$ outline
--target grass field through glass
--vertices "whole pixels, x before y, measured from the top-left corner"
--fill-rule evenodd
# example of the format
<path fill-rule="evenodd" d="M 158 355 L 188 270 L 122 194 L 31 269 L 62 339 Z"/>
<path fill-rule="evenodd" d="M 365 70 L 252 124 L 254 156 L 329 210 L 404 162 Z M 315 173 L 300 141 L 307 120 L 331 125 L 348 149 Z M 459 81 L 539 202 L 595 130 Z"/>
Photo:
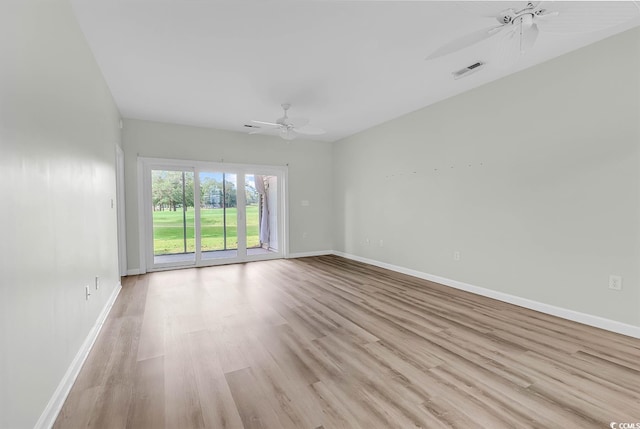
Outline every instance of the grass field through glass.
<path fill-rule="evenodd" d="M 176 211 L 153 211 L 154 255 L 184 253 L 184 245 L 183 212 L 179 207 Z M 224 231 L 223 208 L 203 209 L 201 211 L 201 251 L 224 250 Z M 257 205 L 246 206 L 247 248 L 260 246 L 259 237 L 259 214 Z M 227 249 L 237 249 L 237 208 L 226 208 L 227 230 Z M 189 207 L 186 213 L 186 224 L 187 252 L 195 252 L 194 223 L 194 207 Z"/>

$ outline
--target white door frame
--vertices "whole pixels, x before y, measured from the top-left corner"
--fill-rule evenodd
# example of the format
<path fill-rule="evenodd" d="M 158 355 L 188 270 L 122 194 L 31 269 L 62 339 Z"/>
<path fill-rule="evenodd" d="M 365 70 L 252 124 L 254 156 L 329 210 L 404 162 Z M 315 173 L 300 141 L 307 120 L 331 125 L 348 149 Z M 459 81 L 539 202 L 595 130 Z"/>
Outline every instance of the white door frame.
<path fill-rule="evenodd" d="M 287 186 L 288 166 L 278 166 L 224 163 L 156 158 L 138 157 L 139 202 L 140 250 L 141 267 L 148 271 L 155 271 L 187 267 L 196 267 L 281 258 L 287 258 L 289 253 L 288 238 L 288 207 Z M 234 258 L 201 260 L 200 243 L 200 192 L 194 192 L 195 219 L 195 226 L 196 254 L 193 262 L 182 264 L 154 264 L 153 245 L 153 228 L 151 192 L 151 170 L 181 170 L 194 172 L 194 187 L 199 190 L 199 172 L 221 172 L 237 174 L 237 190 L 244 189 L 245 174 L 269 175 L 278 177 L 278 217 L 277 221 L 279 250 L 273 253 L 258 255 L 246 255 L 246 225 L 244 209 L 238 211 L 237 229 L 238 243 L 238 256 Z M 237 192 L 237 207 L 245 207 L 245 192 Z"/>
<path fill-rule="evenodd" d="M 121 277 L 127 275 L 126 228 L 125 196 L 124 161 L 124 153 L 119 144 L 115 144 L 116 172 L 116 204 L 117 230 L 118 236 L 117 240 L 118 246 L 118 258 L 119 274 Z"/>

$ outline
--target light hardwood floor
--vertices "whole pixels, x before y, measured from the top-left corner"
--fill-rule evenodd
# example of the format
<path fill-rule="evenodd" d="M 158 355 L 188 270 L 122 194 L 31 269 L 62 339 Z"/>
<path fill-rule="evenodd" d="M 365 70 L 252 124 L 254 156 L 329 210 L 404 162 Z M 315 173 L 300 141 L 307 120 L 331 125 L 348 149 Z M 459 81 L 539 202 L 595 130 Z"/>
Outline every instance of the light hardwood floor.
<path fill-rule="evenodd" d="M 55 428 L 295 428 L 572 428 L 608 428 L 611 422 L 640 422 L 640 340 L 618 335 L 338 257 L 326 256 L 154 273 L 125 279 L 122 291 L 55 424 Z"/>

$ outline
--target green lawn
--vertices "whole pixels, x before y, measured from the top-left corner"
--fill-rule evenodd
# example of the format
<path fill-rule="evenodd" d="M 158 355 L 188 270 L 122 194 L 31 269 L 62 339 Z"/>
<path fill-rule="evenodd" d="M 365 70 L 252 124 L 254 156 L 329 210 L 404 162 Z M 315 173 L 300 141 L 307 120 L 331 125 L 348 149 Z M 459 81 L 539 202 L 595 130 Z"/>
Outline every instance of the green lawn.
<path fill-rule="evenodd" d="M 153 211 L 154 251 L 155 255 L 178 253 L 184 252 L 183 221 L 183 212 L 179 209 L 175 211 Z M 223 209 L 201 209 L 201 241 L 202 251 L 224 250 L 224 232 Z M 259 246 L 258 205 L 247 206 L 246 212 L 247 222 L 247 248 Z M 227 216 L 227 249 L 237 249 L 237 208 L 228 208 L 226 212 Z M 187 211 L 186 216 L 187 228 L 186 232 L 187 238 L 187 252 L 195 252 L 194 223 L 194 210 L 191 206 Z"/>

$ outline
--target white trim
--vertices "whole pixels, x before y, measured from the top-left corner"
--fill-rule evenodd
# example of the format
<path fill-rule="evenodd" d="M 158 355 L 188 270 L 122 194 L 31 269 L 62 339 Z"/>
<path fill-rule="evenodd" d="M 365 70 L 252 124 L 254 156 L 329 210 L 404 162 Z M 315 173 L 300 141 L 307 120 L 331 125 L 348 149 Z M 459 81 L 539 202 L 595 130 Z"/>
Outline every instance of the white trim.
<path fill-rule="evenodd" d="M 144 160 L 144 163 L 156 167 L 169 169 L 169 170 L 178 168 L 181 169 L 195 169 L 206 170 L 214 167 L 216 172 L 235 173 L 239 170 L 247 170 L 248 174 L 253 174 L 253 170 L 257 170 L 257 174 L 271 175 L 280 172 L 289 165 L 257 164 L 232 163 L 221 161 L 203 161 L 182 159 L 170 158 L 147 157 L 138 155 L 138 159 Z"/>
<path fill-rule="evenodd" d="M 326 250 L 322 251 L 317 251 L 303 252 L 291 253 L 285 258 L 290 259 L 308 257 L 329 255 L 336 254 L 338 254 L 334 251 L 330 250 Z"/>
<path fill-rule="evenodd" d="M 118 251 L 119 273 L 120 276 L 126 275 L 127 269 L 126 236 L 126 224 L 125 201 L 125 181 L 124 177 L 125 169 L 125 164 L 124 153 L 120 145 L 116 143 L 115 147 L 116 157 L 116 209 L 118 240 Z"/>
<path fill-rule="evenodd" d="M 283 168 L 283 173 L 282 180 L 279 180 L 277 191 L 280 203 L 278 209 L 283 215 L 278 215 L 278 248 L 281 250 L 283 258 L 287 258 L 289 254 L 290 243 L 289 242 L 289 219 L 290 215 L 289 208 L 289 182 L 288 173 L 289 169 L 288 164 Z"/>
<path fill-rule="evenodd" d="M 128 276 L 133 275 L 137 275 L 144 274 L 140 269 L 128 269 L 126 275 Z"/>
<path fill-rule="evenodd" d="M 46 429 L 52 427 L 78 375 L 102 328 L 106 319 L 122 288 L 119 281 L 116 288 L 115 288 L 97 319 L 95 324 L 84 341 L 59 384 L 34 427 L 34 429 Z"/>
<path fill-rule="evenodd" d="M 146 273 L 147 264 L 146 251 L 147 253 L 146 236 L 146 229 L 145 204 L 146 200 L 144 191 L 145 187 L 144 180 L 145 182 L 145 176 L 144 172 L 145 168 L 142 157 L 138 157 L 137 162 L 137 189 L 138 211 L 138 228 L 139 266 L 138 274 L 142 274 Z"/>
<path fill-rule="evenodd" d="M 476 294 L 544 313 L 598 328 L 640 339 L 640 327 L 623 323 L 609 319 L 551 305 L 505 293 L 477 286 L 451 279 L 414 270 L 338 251 L 332 251 L 334 255 L 398 272 Z"/>

